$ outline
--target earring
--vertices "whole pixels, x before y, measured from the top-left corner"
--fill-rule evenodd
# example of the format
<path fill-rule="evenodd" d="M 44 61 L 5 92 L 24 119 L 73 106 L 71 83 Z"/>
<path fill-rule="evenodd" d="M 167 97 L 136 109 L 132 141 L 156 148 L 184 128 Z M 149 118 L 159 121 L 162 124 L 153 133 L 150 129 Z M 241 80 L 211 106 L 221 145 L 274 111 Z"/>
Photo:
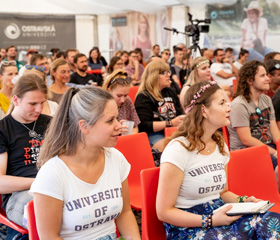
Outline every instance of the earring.
<path fill-rule="evenodd" d="M 207 119 L 207 115 L 205 115 L 204 118 Z"/>

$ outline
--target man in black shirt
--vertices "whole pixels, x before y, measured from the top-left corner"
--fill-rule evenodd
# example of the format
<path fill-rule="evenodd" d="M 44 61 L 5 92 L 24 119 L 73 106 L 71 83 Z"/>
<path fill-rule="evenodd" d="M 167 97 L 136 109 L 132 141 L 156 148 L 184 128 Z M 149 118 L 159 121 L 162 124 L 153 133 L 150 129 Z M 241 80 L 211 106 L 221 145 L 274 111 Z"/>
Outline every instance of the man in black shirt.
<path fill-rule="evenodd" d="M 88 65 L 87 59 L 86 55 L 82 54 L 83 53 L 79 53 L 75 55 L 74 60 L 74 62 L 75 66 L 76 64 L 77 70 L 75 73 L 71 74 L 70 80 L 70 84 L 71 83 L 82 85 L 98 85 L 100 86 L 99 80 L 95 75 L 87 73 Z"/>

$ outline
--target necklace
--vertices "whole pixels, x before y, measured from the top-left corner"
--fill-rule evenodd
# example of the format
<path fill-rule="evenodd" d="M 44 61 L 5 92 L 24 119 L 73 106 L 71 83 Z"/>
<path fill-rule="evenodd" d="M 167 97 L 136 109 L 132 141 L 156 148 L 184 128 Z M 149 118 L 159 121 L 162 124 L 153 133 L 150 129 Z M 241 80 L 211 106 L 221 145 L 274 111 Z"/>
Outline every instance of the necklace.
<path fill-rule="evenodd" d="M 33 126 L 33 129 L 32 130 L 30 129 L 24 124 L 20 122 L 25 128 L 29 130 L 29 136 L 32 138 L 36 138 L 38 134 L 37 134 L 35 130 L 34 131 L 36 124 L 36 120 Z"/>
<path fill-rule="evenodd" d="M 213 142 L 215 142 L 214 140 L 210 145 L 208 149 L 207 151 L 206 149 L 207 153 L 209 153 L 212 146 Z"/>

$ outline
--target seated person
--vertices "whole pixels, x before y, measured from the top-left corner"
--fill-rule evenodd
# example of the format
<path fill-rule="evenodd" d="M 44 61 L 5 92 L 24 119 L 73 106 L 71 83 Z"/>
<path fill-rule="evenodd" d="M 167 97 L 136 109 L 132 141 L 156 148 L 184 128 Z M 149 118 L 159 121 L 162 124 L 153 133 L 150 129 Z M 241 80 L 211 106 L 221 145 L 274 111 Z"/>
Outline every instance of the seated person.
<path fill-rule="evenodd" d="M 138 59 L 138 55 L 137 51 L 131 51 L 127 54 L 129 55 L 129 59 L 128 63 L 125 68 L 125 71 L 127 71 L 129 76 L 132 80 L 132 84 L 133 86 L 138 85 L 140 85 L 141 81 L 141 78 L 144 70 L 144 66 L 140 63 Z"/>
<path fill-rule="evenodd" d="M 264 92 L 264 93 L 272 98 L 273 96 L 279 88 L 280 84 L 280 61 L 278 60 L 270 59 L 272 60 L 267 60 L 265 64 L 267 68 L 268 74 L 269 79 L 270 77 L 270 84 L 269 82 L 270 88 L 269 90 Z"/>
<path fill-rule="evenodd" d="M 37 75 L 46 83 L 45 72 L 44 67 L 31 65 L 25 65 L 24 70 L 22 75 L 33 73 L 34 73 Z M 41 113 L 46 115 L 53 116 L 58 108 L 58 104 L 56 102 L 49 100 L 48 100 L 44 102 L 42 111 Z M 50 96 L 50 94 L 48 90 L 48 99 Z"/>
<path fill-rule="evenodd" d="M 98 80 L 99 80 L 95 75 L 87 73 L 88 65 L 87 59 L 86 55 L 82 54 L 83 53 L 79 53 L 75 55 L 73 60 L 76 67 L 76 72 L 72 73 L 70 77 L 70 83 L 81 85 L 92 85 L 96 86 L 101 84 L 99 83 L 98 85 Z"/>
<path fill-rule="evenodd" d="M 0 75 L 1 79 L 2 87 L 0 90 L 0 108 L 4 113 L 4 117 L 7 113 L 9 108 L 12 95 L 12 91 L 14 86 L 14 81 L 13 81 L 17 76 L 18 74 L 18 70 L 16 65 L 16 61 L 2 61 L 0 65 Z"/>
<path fill-rule="evenodd" d="M 260 201 L 253 196 L 239 196 L 228 190 L 226 170 L 230 157 L 229 151 L 221 134 L 217 129 L 230 124 L 228 117 L 230 110 L 229 104 L 226 103 L 226 96 L 220 87 L 214 82 L 201 82 L 191 86 L 185 96 L 186 110 L 186 116 L 182 123 L 172 137 L 162 154 L 161 160 L 159 180 L 156 204 L 157 215 L 160 220 L 164 222 L 164 226 L 167 240 L 180 239 L 263 239 L 272 239 L 280 236 L 280 228 L 275 229 L 275 224 L 270 224 L 273 222 L 279 222 L 280 217 L 279 213 L 269 212 L 259 215 L 249 215 L 227 216 L 226 212 L 232 208 L 232 206 L 228 206 L 213 213 L 214 210 L 222 206 L 226 203 L 245 202 L 256 202 Z"/>
<path fill-rule="evenodd" d="M 70 69 L 69 65 L 67 61 L 63 59 L 57 59 L 51 64 L 50 71 L 51 77 L 53 81 L 52 85 L 49 88 L 51 94 L 50 95 L 50 99 L 58 104 L 62 98 L 64 93 L 66 92 L 69 87 L 67 85 L 70 79 Z"/>
<path fill-rule="evenodd" d="M 47 96 L 47 88 L 43 80 L 39 78 L 36 74 L 24 74 L 17 82 L 14 87 L 12 95 L 12 102 L 14 106 L 11 113 L 0 121 L 0 194 L 2 194 L 3 206 L 9 219 L 18 224 L 26 228 L 23 224 L 23 212 L 24 206 L 33 198 L 27 193 L 37 174 L 36 162 L 43 140 L 44 133 L 50 120 L 49 116 L 41 114 L 43 104 L 46 100 Z"/>
<path fill-rule="evenodd" d="M 238 78 L 238 70 L 229 59 L 225 57 L 225 53 L 223 49 L 222 49 L 217 48 L 214 52 L 214 57 L 216 61 L 215 63 L 211 64 L 210 71 L 211 69 L 211 74 L 214 81 L 215 81 L 227 92 L 228 96 L 228 97 L 232 97 L 232 93 L 233 91 L 232 87 L 233 83 L 233 80 Z"/>
<path fill-rule="evenodd" d="M 121 153 L 114 148 L 117 142 L 122 126 L 117 120 L 118 110 L 114 98 L 106 91 L 93 87 L 87 87 L 80 89 L 70 88 L 62 99 L 58 112 L 54 117 L 47 132 L 42 150 L 40 153 L 37 165 L 40 169 L 38 174 L 30 189 L 30 193 L 34 195 L 34 207 L 38 232 L 40 239 L 116 239 L 116 224 L 121 235 L 131 237 L 135 240 L 140 240 L 138 227 L 130 206 L 128 184 L 127 178 L 130 171 L 130 165 Z"/>
<path fill-rule="evenodd" d="M 170 87 L 170 74 L 169 67 L 167 64 L 160 61 L 151 61 L 146 67 L 142 77 L 142 82 L 139 88 L 135 101 L 135 107 L 141 122 L 139 125 L 139 132 L 147 132 L 151 147 L 156 148 L 160 151 L 163 151 L 164 141 L 164 130 L 166 127 L 177 126 L 181 123 L 183 118 L 182 111 L 179 100 L 175 92 Z"/>
<path fill-rule="evenodd" d="M 240 77 L 234 99 L 231 104 L 230 121 L 228 128 L 230 138 L 230 149 L 234 150 L 254 146 L 266 144 L 268 146 L 274 168 L 277 173 L 277 151 L 275 150 L 275 146 L 272 142 L 276 143 L 276 142 L 280 137 L 280 133 L 275 120 L 275 114 L 271 98 L 262 92 L 269 90 L 269 79 L 267 75 L 266 69 L 264 64 L 258 61 L 250 61 L 245 63 L 240 70 Z"/>
<path fill-rule="evenodd" d="M 180 102 L 182 107 L 184 107 L 184 97 L 186 93 L 190 86 L 196 83 L 203 81 L 209 81 L 211 80 L 210 63 L 208 59 L 204 57 L 196 57 L 192 62 L 191 67 L 191 71 L 189 75 L 186 83 L 184 84 L 180 94 Z"/>
<path fill-rule="evenodd" d="M 118 121 L 125 120 L 132 121 L 134 122 L 134 126 L 132 132 L 133 133 L 138 133 L 138 126 L 140 122 L 139 118 L 135 109 L 135 107 L 133 103 L 129 97 L 128 96 L 130 88 L 131 83 L 131 79 L 128 75 L 126 71 L 122 70 L 116 70 L 111 74 L 110 74 L 106 80 L 105 80 L 103 85 L 103 89 L 106 90 L 111 93 L 111 94 L 114 98 L 117 104 L 118 108 L 118 115 L 117 119 Z"/>

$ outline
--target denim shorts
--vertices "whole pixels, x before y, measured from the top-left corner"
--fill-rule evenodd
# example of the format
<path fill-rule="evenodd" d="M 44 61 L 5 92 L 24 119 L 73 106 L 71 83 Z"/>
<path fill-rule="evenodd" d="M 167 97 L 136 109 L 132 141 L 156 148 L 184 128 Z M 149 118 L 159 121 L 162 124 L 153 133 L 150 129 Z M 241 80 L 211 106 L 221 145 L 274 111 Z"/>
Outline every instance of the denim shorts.
<path fill-rule="evenodd" d="M 161 132 L 155 132 L 153 133 L 148 133 L 148 136 L 151 147 L 157 142 L 162 139 L 164 139 L 164 134 Z"/>

